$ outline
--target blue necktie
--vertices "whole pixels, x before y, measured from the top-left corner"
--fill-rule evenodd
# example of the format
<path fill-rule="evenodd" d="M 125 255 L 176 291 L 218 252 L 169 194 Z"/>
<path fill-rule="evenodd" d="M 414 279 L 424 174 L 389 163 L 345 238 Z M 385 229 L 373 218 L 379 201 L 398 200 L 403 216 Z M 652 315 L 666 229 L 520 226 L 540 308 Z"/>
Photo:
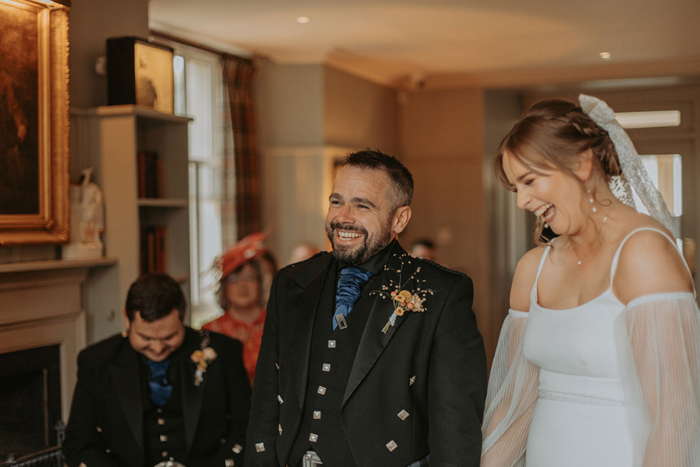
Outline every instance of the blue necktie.
<path fill-rule="evenodd" d="M 369 279 L 374 274 L 354 267 L 348 267 L 341 270 L 338 282 L 335 303 L 336 301 L 334 317 L 332 321 L 333 331 L 338 327 L 338 323 L 335 316 L 341 313 L 344 317 L 348 315 L 357 301 L 361 294 L 361 288 Z"/>
<path fill-rule="evenodd" d="M 170 361 L 167 359 L 161 362 L 155 362 L 148 360 L 147 363 L 150 371 L 151 377 L 149 382 L 149 386 L 151 391 L 151 400 L 156 406 L 161 407 L 164 405 L 171 394 L 173 389 L 171 384 L 167 380 L 166 375 Z"/>

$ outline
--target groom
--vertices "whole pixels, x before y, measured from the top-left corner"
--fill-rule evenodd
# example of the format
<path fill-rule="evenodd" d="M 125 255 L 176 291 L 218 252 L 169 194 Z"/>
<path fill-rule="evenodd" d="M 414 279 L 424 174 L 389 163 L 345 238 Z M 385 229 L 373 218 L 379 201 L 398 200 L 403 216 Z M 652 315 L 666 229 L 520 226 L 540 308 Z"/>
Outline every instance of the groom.
<path fill-rule="evenodd" d="M 325 226 L 333 247 L 332 254 L 325 252 L 280 271 L 273 282 L 257 369 L 247 443 L 246 466 L 413 466 L 427 465 L 427 455 L 431 466 L 479 466 L 481 448 L 481 422 L 486 391 L 486 365 L 483 345 L 471 307 L 473 298 L 472 281 L 464 275 L 407 255 L 396 239 L 410 221 L 413 180 L 410 173 L 399 161 L 378 151 L 366 150 L 350 154 L 335 180 Z"/>

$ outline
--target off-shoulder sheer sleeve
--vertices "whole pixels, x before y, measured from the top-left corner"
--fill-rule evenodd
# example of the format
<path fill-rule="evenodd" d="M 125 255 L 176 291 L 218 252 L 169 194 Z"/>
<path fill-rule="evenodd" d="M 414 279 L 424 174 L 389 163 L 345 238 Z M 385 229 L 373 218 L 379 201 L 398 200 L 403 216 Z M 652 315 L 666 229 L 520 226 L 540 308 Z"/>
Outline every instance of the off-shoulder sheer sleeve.
<path fill-rule="evenodd" d="M 628 403 L 634 453 L 634 467 L 647 467 L 665 465 L 683 467 L 700 467 L 700 313 L 692 293 L 669 293 L 641 297 L 630 302 L 615 323 L 615 335 L 619 355 L 626 398 Z"/>
<path fill-rule="evenodd" d="M 510 310 L 502 327 L 490 375 L 483 426 L 482 467 L 507 467 L 524 465 L 524 455 L 531 418 L 538 395 L 539 377 L 539 368 L 525 359 L 523 355 L 523 337 L 527 322 L 528 313 Z"/>

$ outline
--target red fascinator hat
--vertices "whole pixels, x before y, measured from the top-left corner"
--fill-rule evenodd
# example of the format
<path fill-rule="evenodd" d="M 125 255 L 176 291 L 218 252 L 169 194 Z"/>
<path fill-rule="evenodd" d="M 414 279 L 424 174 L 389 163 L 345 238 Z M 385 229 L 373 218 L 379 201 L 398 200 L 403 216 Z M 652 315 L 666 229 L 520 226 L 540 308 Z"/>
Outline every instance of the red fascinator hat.
<path fill-rule="evenodd" d="M 224 278 L 244 264 L 250 261 L 260 257 L 267 251 L 263 242 L 267 235 L 264 231 L 250 235 L 242 239 L 215 261 L 215 266 L 220 272 L 220 279 Z"/>

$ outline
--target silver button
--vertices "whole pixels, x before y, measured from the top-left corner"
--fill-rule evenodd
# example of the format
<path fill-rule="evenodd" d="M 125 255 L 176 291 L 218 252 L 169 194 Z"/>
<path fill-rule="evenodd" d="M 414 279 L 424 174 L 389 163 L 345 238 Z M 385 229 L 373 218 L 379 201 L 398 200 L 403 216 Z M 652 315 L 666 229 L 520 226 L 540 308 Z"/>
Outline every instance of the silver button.
<path fill-rule="evenodd" d="M 231 459 L 226 459 L 225 462 L 225 467 L 234 467 L 234 461 Z"/>
<path fill-rule="evenodd" d="M 409 417 L 409 413 L 405 410 L 403 410 L 396 415 L 402 420 L 404 420 Z"/>
<path fill-rule="evenodd" d="M 101 433 L 103 431 L 101 427 L 97 426 L 96 429 L 96 431 Z"/>
<path fill-rule="evenodd" d="M 107 453 L 111 453 L 111 450 L 108 448 L 106 448 L 105 451 Z"/>
<path fill-rule="evenodd" d="M 161 418 L 158 418 L 157 421 L 158 425 L 165 425 L 165 420 Z"/>
<path fill-rule="evenodd" d="M 387 449 L 391 452 L 397 448 L 398 447 L 395 441 L 393 440 L 390 441 L 390 442 L 386 444 Z"/>
<path fill-rule="evenodd" d="M 161 454 L 164 458 L 168 456 L 168 451 L 163 451 Z"/>
<path fill-rule="evenodd" d="M 278 430 L 280 437 L 283 433 L 283 430 L 281 424 L 278 424 Z"/>
<path fill-rule="evenodd" d="M 160 435 L 159 439 L 160 439 L 161 442 L 166 442 L 168 439 L 167 435 Z"/>
<path fill-rule="evenodd" d="M 330 364 L 326 363 L 324 363 L 322 367 L 322 370 L 325 372 L 330 372 L 331 366 Z"/>
<path fill-rule="evenodd" d="M 280 404 L 283 404 L 283 400 L 279 394 L 277 397 L 277 401 L 278 400 Z"/>
<path fill-rule="evenodd" d="M 326 391 L 326 388 L 322 386 L 319 386 L 317 392 L 321 395 L 325 395 Z"/>
<path fill-rule="evenodd" d="M 328 343 L 328 348 L 336 348 L 336 341 L 334 340 L 329 340 Z"/>
<path fill-rule="evenodd" d="M 316 442 L 318 438 L 318 435 L 313 433 L 311 433 L 309 437 L 309 441 L 312 442 Z"/>
<path fill-rule="evenodd" d="M 157 408 L 156 412 L 158 413 L 162 413 L 163 411 L 163 409 L 161 408 Z"/>
<path fill-rule="evenodd" d="M 411 387 L 414 383 L 415 385 L 416 380 L 416 376 L 415 375 L 413 376 L 409 379 L 409 384 Z"/>
<path fill-rule="evenodd" d="M 321 411 L 314 411 L 313 414 L 313 418 L 317 420 L 320 419 L 321 419 Z"/>
<path fill-rule="evenodd" d="M 280 369 L 278 363 L 275 363 L 275 365 L 278 371 Z"/>
<path fill-rule="evenodd" d="M 264 443 L 257 443 L 256 445 L 255 443 L 256 452 L 260 453 L 265 451 L 265 448 Z"/>
<path fill-rule="evenodd" d="M 240 454 L 242 451 L 242 446 L 239 444 L 235 444 L 232 449 L 232 451 L 236 454 Z"/>
<path fill-rule="evenodd" d="M 227 441 L 226 440 L 225 438 L 221 438 L 220 441 L 221 444 L 223 444 Z"/>

